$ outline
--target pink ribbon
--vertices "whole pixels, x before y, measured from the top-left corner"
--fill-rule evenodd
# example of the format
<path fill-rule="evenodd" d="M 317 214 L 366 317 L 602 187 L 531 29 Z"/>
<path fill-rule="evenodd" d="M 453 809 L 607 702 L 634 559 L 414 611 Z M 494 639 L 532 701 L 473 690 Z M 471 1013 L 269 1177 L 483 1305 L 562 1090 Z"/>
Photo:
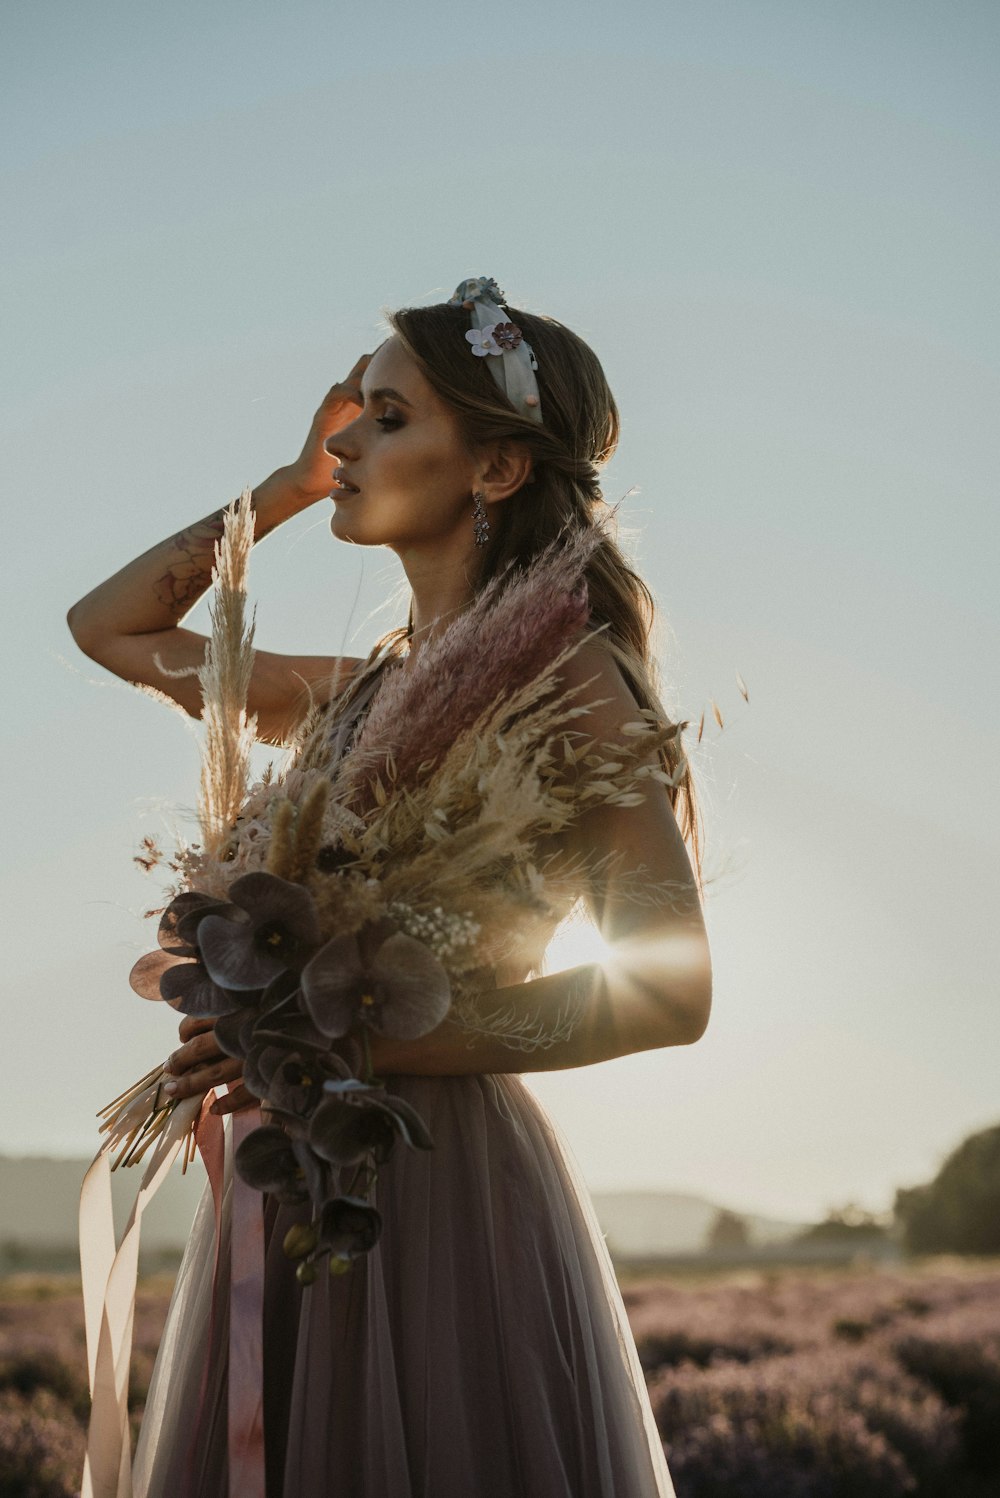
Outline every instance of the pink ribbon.
<path fill-rule="evenodd" d="M 232 1186 L 228 1385 L 228 1440 L 229 1498 L 265 1498 L 265 1471 L 263 1421 L 263 1334 L 264 1234 L 262 1196 L 243 1182 L 233 1169 Z M 198 1403 L 198 1414 L 187 1452 L 185 1492 L 196 1491 L 195 1464 L 199 1433 L 206 1414 L 205 1403 L 219 1317 L 219 1276 L 221 1264 L 221 1226 L 225 1157 L 225 1136 L 222 1117 L 208 1111 L 214 1095 L 208 1094 L 194 1132 L 211 1185 L 215 1215 L 215 1255 L 209 1330 Z M 234 1154 L 243 1138 L 261 1123 L 260 1108 L 254 1107 L 232 1114 L 232 1145 Z"/>
<path fill-rule="evenodd" d="M 263 1199 L 260 1193 L 243 1182 L 234 1169 L 232 1187 L 230 1325 L 228 1395 L 229 1498 L 265 1498 L 265 1467 L 263 1417 L 263 1338 L 264 1238 Z M 233 1154 L 245 1137 L 262 1122 L 259 1106 L 233 1113 Z"/>

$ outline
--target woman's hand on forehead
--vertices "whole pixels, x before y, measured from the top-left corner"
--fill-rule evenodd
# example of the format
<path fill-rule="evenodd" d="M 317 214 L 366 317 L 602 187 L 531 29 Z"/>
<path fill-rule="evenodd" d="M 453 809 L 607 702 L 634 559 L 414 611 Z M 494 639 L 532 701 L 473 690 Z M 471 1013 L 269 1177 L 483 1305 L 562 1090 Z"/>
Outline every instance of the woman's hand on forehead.
<path fill-rule="evenodd" d="M 301 454 L 287 469 L 289 479 L 310 503 L 329 496 L 332 485 L 333 462 L 324 445 L 329 438 L 353 421 L 364 402 L 361 386 L 363 376 L 373 356 L 367 353 L 359 358 L 345 379 L 332 386 L 324 398 L 314 417 Z"/>

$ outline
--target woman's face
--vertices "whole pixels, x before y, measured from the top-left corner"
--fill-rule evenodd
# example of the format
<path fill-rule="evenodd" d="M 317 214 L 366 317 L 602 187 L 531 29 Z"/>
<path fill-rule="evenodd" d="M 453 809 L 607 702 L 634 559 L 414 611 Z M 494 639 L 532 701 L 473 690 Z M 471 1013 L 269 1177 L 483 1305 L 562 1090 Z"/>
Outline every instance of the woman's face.
<path fill-rule="evenodd" d="M 330 528 L 337 538 L 364 545 L 386 545 L 403 554 L 428 542 L 438 546 L 453 538 L 463 544 L 472 539 L 471 494 L 476 485 L 476 463 L 460 438 L 456 416 L 439 397 L 395 335 L 378 347 L 365 371 L 362 382 L 363 408 L 355 420 L 326 440 L 326 449 L 342 468 L 343 488 L 334 483 L 331 495 L 335 506 Z"/>

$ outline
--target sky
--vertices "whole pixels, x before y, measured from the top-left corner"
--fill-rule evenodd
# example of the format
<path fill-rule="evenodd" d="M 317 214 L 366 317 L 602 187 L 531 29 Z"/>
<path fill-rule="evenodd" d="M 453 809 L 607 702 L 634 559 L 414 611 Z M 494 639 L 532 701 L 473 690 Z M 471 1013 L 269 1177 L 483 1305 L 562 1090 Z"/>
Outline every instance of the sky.
<path fill-rule="evenodd" d="M 176 826 L 197 795 L 197 730 L 82 657 L 64 625 L 68 606 L 127 561 L 295 457 L 324 391 L 379 340 L 382 308 L 445 299 L 467 275 L 493 275 L 516 304 L 560 318 L 598 351 L 623 413 L 623 437 L 604 490 L 622 505 L 623 537 L 660 606 L 659 658 L 670 708 L 707 726 L 694 758 L 706 819 L 714 998 L 711 1025 L 699 1044 L 531 1078 L 594 1189 L 690 1189 L 739 1208 L 810 1219 L 849 1201 L 882 1212 L 898 1187 L 928 1179 L 967 1132 L 998 1123 L 997 788 L 998 197 L 1000 11 L 988 2 L 707 0 L 502 4 L 478 14 L 456 4 L 359 6 L 39 1 L 8 8 L 0 82 L 4 214 L 0 378 L 7 583 L 3 590 L 5 799 L 3 1035 L 10 1061 L 0 1103 L 0 1152 L 90 1155 L 97 1108 L 174 1048 L 176 1015 L 133 996 L 126 974 L 153 934 L 141 916 L 161 895 L 131 864 L 141 836 Z M 324 503 L 286 524 L 253 554 L 259 645 L 288 652 L 361 654 L 406 612 L 394 556 L 337 546 Z"/>

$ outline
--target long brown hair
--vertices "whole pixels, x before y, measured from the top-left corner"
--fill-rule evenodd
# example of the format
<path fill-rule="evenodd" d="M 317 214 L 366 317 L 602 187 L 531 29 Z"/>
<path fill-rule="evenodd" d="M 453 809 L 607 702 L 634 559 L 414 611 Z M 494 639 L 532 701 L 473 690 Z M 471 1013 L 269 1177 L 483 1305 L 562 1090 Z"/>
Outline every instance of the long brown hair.
<path fill-rule="evenodd" d="M 463 437 L 471 449 L 508 438 L 526 446 L 533 461 L 533 479 L 500 505 L 474 586 L 479 589 L 497 575 L 525 565 L 562 534 L 602 523 L 606 534 L 592 554 L 585 571 L 591 609 L 590 628 L 606 625 L 601 635 L 639 705 L 671 721 L 662 703 L 659 673 L 650 648 L 657 614 L 652 593 L 607 530 L 609 512 L 602 493 L 599 470 L 613 455 L 619 438 L 619 413 L 599 360 L 587 344 L 558 320 L 507 306 L 510 319 L 518 326 L 537 357 L 542 425 L 514 410 L 486 367 L 490 360 L 471 357 L 465 334 L 471 324 L 470 314 L 459 305 L 439 304 L 388 313 L 388 323 L 435 391 L 458 416 Z M 661 751 L 663 767 L 678 780 L 668 793 L 701 888 L 703 827 L 690 763 L 677 734 Z M 371 651 L 369 662 L 402 653 L 412 628 L 412 611 L 409 625 L 385 634 Z"/>

